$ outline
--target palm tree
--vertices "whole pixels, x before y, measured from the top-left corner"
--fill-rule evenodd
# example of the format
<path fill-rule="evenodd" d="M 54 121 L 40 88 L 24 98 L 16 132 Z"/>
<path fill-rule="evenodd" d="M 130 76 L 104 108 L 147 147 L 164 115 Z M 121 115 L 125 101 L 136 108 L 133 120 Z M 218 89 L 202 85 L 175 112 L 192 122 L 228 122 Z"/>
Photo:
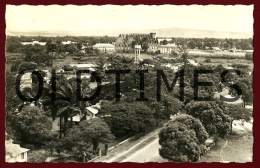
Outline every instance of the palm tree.
<path fill-rule="evenodd" d="M 188 55 L 189 50 L 188 49 L 186 45 L 184 44 L 182 45 L 178 45 L 178 52 L 184 63 L 184 70 L 185 68 L 187 63 Z"/>
<path fill-rule="evenodd" d="M 56 115 L 60 117 L 60 137 L 61 139 L 62 129 L 62 117 L 64 120 L 64 127 L 63 132 L 65 136 L 67 122 L 69 117 L 71 122 L 70 127 L 74 126 L 73 125 L 73 116 L 80 114 L 81 117 L 83 112 L 86 106 L 86 102 L 79 101 L 78 102 L 76 93 L 77 85 L 75 78 L 67 80 L 68 79 L 64 79 L 59 82 L 57 82 L 58 88 L 56 94 L 57 99 L 58 110 Z M 81 96 L 83 97 L 87 96 L 87 92 L 89 92 L 89 89 L 88 82 L 83 82 Z M 66 100 L 62 100 L 59 98 L 69 98 Z"/>

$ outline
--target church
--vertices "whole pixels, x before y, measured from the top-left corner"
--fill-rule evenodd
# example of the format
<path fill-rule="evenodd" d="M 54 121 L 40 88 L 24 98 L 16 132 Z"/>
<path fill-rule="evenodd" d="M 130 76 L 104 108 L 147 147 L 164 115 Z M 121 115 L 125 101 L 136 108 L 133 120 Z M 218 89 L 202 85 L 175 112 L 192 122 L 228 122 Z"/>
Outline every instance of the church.
<path fill-rule="evenodd" d="M 147 45 L 147 51 L 154 51 L 154 52 L 158 50 L 158 48 L 159 44 L 157 39 L 156 38 L 156 33 L 154 32 L 149 33 L 151 34 L 120 34 L 118 38 L 116 39 L 115 44 L 115 49 L 117 52 L 124 51 L 129 51 L 134 50 L 134 46 L 137 45 L 141 45 L 142 47 L 145 45 Z"/>

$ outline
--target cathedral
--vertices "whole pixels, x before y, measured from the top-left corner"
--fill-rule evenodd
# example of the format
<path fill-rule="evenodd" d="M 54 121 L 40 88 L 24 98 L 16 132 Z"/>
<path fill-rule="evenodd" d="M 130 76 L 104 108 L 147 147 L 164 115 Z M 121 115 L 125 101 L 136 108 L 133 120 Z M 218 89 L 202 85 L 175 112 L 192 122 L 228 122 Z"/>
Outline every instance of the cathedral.
<path fill-rule="evenodd" d="M 156 38 L 156 33 L 151 33 L 149 34 L 120 34 L 116 41 L 115 42 L 115 50 L 118 51 L 129 51 L 134 50 L 134 46 L 137 45 L 141 45 L 142 47 L 146 46 L 147 47 L 147 51 L 154 51 L 154 52 L 158 50 L 158 48 L 159 44 L 157 39 Z"/>

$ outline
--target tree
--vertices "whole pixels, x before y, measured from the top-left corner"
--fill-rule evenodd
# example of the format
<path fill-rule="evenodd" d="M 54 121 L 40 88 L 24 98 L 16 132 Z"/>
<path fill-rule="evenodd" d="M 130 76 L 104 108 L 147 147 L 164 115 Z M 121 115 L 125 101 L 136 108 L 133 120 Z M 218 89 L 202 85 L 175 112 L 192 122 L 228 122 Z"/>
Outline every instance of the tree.
<path fill-rule="evenodd" d="M 159 150 L 159 154 L 164 158 L 170 161 L 179 162 L 194 162 L 198 161 L 200 157 L 205 151 L 205 142 L 208 135 L 205 129 L 199 120 L 192 117 L 188 115 L 182 115 L 177 117 L 172 121 L 167 124 L 166 127 L 161 130 L 159 134 L 159 144 L 162 146 Z"/>
<path fill-rule="evenodd" d="M 19 98 L 16 92 L 16 75 L 11 74 L 10 72 L 6 72 L 6 104 L 7 120 L 8 118 L 10 113 L 14 113 L 19 106 L 20 105 L 23 103 Z"/>
<path fill-rule="evenodd" d="M 186 67 L 188 56 L 188 52 L 189 52 L 188 48 L 186 44 L 182 44 L 184 45 L 178 45 L 178 49 L 177 52 L 179 53 L 180 59 L 181 57 L 184 63 L 184 69 L 186 69 Z"/>
<path fill-rule="evenodd" d="M 247 77 L 237 78 L 234 83 L 238 85 L 240 88 L 242 92 L 242 97 L 241 97 L 243 101 L 243 106 L 244 108 L 247 103 L 252 104 L 253 102 L 253 91 L 252 76 L 245 76 Z M 232 94 L 230 95 L 236 96 L 238 94 L 236 90 L 237 89 L 231 88 L 229 90 L 229 94 Z"/>
<path fill-rule="evenodd" d="M 220 108 L 218 103 L 214 101 L 191 101 L 190 103 L 185 106 L 185 109 L 186 113 L 194 117 L 199 119 L 202 123 L 210 136 L 216 134 L 222 137 L 229 133 L 230 127 L 230 117 L 226 114 L 225 114 L 221 108 Z"/>
<path fill-rule="evenodd" d="M 23 143 L 30 140 L 32 141 L 41 142 L 40 139 L 41 139 L 48 134 L 52 127 L 52 124 L 50 120 L 49 121 L 46 115 L 45 115 L 43 110 L 37 107 L 27 106 L 22 109 L 22 110 L 17 116 L 17 121 L 16 125 L 17 125 L 16 129 L 20 132 L 21 136 L 21 142 Z"/>
<path fill-rule="evenodd" d="M 82 43 L 77 43 L 77 49 L 80 50 L 82 49 Z"/>
<path fill-rule="evenodd" d="M 65 136 L 68 119 L 69 117 L 71 121 L 70 127 L 72 127 L 73 123 L 73 116 L 79 114 L 81 115 L 85 107 L 85 103 L 82 102 L 77 100 L 77 88 L 75 78 L 73 78 L 70 80 L 68 80 L 64 78 L 64 79 L 57 82 L 58 84 L 57 83 L 58 88 L 56 94 L 58 99 L 59 98 L 63 98 L 63 100 L 59 100 L 55 102 L 58 103 L 53 105 L 55 105 L 59 104 L 58 107 L 59 108 L 58 111 L 55 116 L 59 116 L 60 118 L 60 137 L 61 139 L 62 130 L 62 126 L 63 128 L 63 132 Z M 85 82 L 84 86 L 81 87 L 84 88 L 81 92 L 81 96 L 84 97 L 86 96 L 86 90 L 87 92 L 89 87 Z M 62 117 L 64 121 L 64 123 L 63 124 L 62 122 Z M 64 100 L 65 98 L 69 98 L 68 100 Z"/>
<path fill-rule="evenodd" d="M 132 103 L 134 102 L 128 103 L 122 101 L 115 103 L 107 102 L 106 100 L 101 107 L 101 113 L 105 114 L 106 115 L 111 115 L 111 117 L 107 118 L 107 121 L 111 128 L 111 131 L 115 134 L 120 135 L 118 136 L 131 135 L 138 133 L 143 133 L 148 131 L 152 129 L 156 126 L 156 120 L 154 116 L 154 111 L 149 108 L 148 106 L 143 103 Z"/>
<path fill-rule="evenodd" d="M 66 150 L 72 153 L 74 157 L 81 160 L 81 161 L 85 161 L 83 160 L 86 159 L 88 160 L 92 158 L 92 153 L 90 149 L 91 145 L 91 143 L 89 139 L 85 138 L 84 129 L 86 129 L 78 126 L 74 126 L 73 128 L 69 129 L 69 130 L 66 136 L 61 141 L 56 144 L 56 147 L 57 153 L 61 153 L 64 150 Z M 86 154 L 86 158 L 85 156 Z"/>
<path fill-rule="evenodd" d="M 111 132 L 109 127 L 108 124 L 101 119 L 99 118 L 94 118 L 90 120 L 86 120 L 82 122 L 81 122 L 79 127 L 83 130 L 84 130 L 84 137 L 91 140 L 93 147 L 93 151 L 95 151 L 96 152 L 99 145 L 99 143 L 108 143 L 113 141 L 115 137 L 114 136 Z"/>
<path fill-rule="evenodd" d="M 56 82 L 57 82 L 56 86 L 57 86 L 56 96 L 57 100 L 55 101 L 48 101 L 52 112 L 52 117 L 54 118 L 57 116 L 61 117 L 60 118 L 60 139 L 63 131 L 64 136 L 66 133 L 66 128 L 68 127 L 72 127 L 73 125 L 73 116 L 77 115 L 78 113 L 81 117 L 82 116 L 86 113 L 85 108 L 88 104 L 84 101 L 78 101 L 77 94 L 77 83 L 76 78 L 67 79 L 64 75 L 60 75 Z M 83 98 L 89 96 L 90 92 L 89 82 L 87 78 L 82 78 L 81 85 L 80 96 Z M 66 124 L 68 123 L 68 118 L 70 118 L 70 124 Z M 49 88 L 45 90 L 50 90 L 50 88 Z"/>
<path fill-rule="evenodd" d="M 149 48 L 148 43 L 143 43 L 142 45 L 142 49 L 146 52 L 148 49 Z"/>
<path fill-rule="evenodd" d="M 23 62 L 19 67 L 19 72 L 18 70 L 19 73 L 24 70 L 36 70 L 38 67 L 36 63 L 30 62 Z"/>
<path fill-rule="evenodd" d="M 253 61 L 253 54 L 249 53 L 246 53 L 245 56 L 246 59 L 252 61 Z"/>
<path fill-rule="evenodd" d="M 94 119 L 86 120 L 82 121 L 77 127 L 77 125 L 72 128 L 68 129 L 68 133 L 66 136 L 62 141 L 62 145 L 66 150 L 73 151 L 74 154 L 79 154 L 83 158 L 84 153 L 88 155 L 89 156 L 91 156 L 91 151 L 89 151 L 89 150 L 92 144 L 92 151 L 95 155 L 96 153 L 100 142 L 101 143 L 108 143 L 113 141 L 114 137 L 110 130 L 109 126 L 101 119 L 99 118 L 92 118 Z M 90 157 L 87 158 L 90 159 Z"/>
<path fill-rule="evenodd" d="M 33 156 L 28 158 L 28 162 L 34 162 L 39 163 L 46 162 L 46 160 L 48 157 L 48 153 L 46 152 L 47 153 L 39 152 L 34 152 L 30 154 L 32 155 L 30 156 Z"/>
<path fill-rule="evenodd" d="M 162 103 L 164 107 L 165 111 L 164 109 L 164 119 L 170 119 L 170 115 L 174 115 L 178 113 L 179 113 L 180 110 L 183 105 L 181 101 L 180 101 L 176 98 L 171 95 L 167 94 L 162 94 Z"/>
<path fill-rule="evenodd" d="M 50 53 L 56 52 L 56 48 L 57 48 L 56 44 L 51 42 L 47 42 L 46 47 L 47 45 L 47 52 Z"/>
<path fill-rule="evenodd" d="M 231 118 L 230 127 L 231 127 L 230 131 L 232 134 L 232 125 L 234 120 L 239 120 L 241 119 L 248 122 L 249 121 L 251 120 L 251 117 L 253 117 L 252 111 L 248 109 L 244 108 L 241 107 L 236 105 L 224 103 L 225 102 L 220 101 L 219 104 L 220 102 L 220 108 L 221 106 L 225 114 L 229 115 Z"/>
<path fill-rule="evenodd" d="M 33 62 L 37 64 L 38 66 L 42 64 L 46 66 L 52 66 L 54 58 L 54 57 L 49 54 L 45 52 L 40 52 L 38 53 L 31 53 L 27 54 L 24 60 L 25 61 Z"/>
<path fill-rule="evenodd" d="M 11 72 L 14 73 L 18 73 L 19 67 L 21 63 L 20 61 L 17 61 L 13 63 L 11 67 Z"/>
<path fill-rule="evenodd" d="M 167 40 L 163 40 L 162 43 L 163 45 L 167 45 L 168 43 L 168 41 Z"/>
<path fill-rule="evenodd" d="M 21 52 L 23 46 L 22 45 L 20 42 L 8 42 L 8 41 L 7 39 L 6 47 L 6 51 L 12 53 Z"/>

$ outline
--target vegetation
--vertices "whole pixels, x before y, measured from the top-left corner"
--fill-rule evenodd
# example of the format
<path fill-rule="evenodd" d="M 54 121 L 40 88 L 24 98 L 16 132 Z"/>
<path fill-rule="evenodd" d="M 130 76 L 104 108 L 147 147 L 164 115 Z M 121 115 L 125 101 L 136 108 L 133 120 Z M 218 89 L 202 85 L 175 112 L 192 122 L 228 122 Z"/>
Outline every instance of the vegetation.
<path fill-rule="evenodd" d="M 223 137 L 229 133 L 230 127 L 230 117 L 223 112 L 223 111 L 215 101 L 191 101 L 190 103 L 186 105 L 185 109 L 186 113 L 194 117 L 199 119 L 202 123 L 210 136 L 216 134 L 221 137 Z"/>
<path fill-rule="evenodd" d="M 165 128 L 163 128 L 159 134 L 159 144 L 162 146 L 159 150 L 160 155 L 164 158 L 174 162 L 194 162 L 198 161 L 201 155 L 203 155 L 206 149 L 205 142 L 208 135 L 205 129 L 199 120 L 192 117 L 188 115 L 183 115 L 176 117 L 173 121 L 169 122 Z"/>
<path fill-rule="evenodd" d="M 213 53 L 213 47 L 217 46 L 223 49 L 228 50 L 234 47 L 243 50 L 252 50 L 252 39 L 245 39 L 241 40 L 231 39 L 192 39 L 174 38 L 169 42 L 165 40 L 161 44 L 174 43 L 178 45 L 178 49 L 170 54 L 168 59 L 158 52 L 148 52 L 150 39 L 144 38 L 140 41 L 133 41 L 130 45 L 141 44 L 143 50 L 149 54 L 146 59 L 138 63 L 134 63 L 134 58 L 123 55 L 101 53 L 90 46 L 99 42 L 110 43 L 115 41 L 115 37 L 33 37 L 36 40 L 46 42 L 46 46 L 34 45 L 20 45 L 22 41 L 31 41 L 32 37 L 22 36 L 21 38 L 15 37 L 8 37 L 6 47 L 7 53 L 19 53 L 15 60 L 8 57 L 8 62 L 11 66 L 6 75 L 6 109 L 7 113 L 6 120 L 6 130 L 9 136 L 16 141 L 20 141 L 22 146 L 32 149 L 40 147 L 50 151 L 43 154 L 36 154 L 28 160 L 34 162 L 45 161 L 47 156 L 56 152 L 61 155 L 65 153 L 71 156 L 78 161 L 85 162 L 97 155 L 100 144 L 105 145 L 107 150 L 108 145 L 117 138 L 121 139 L 139 134 L 144 134 L 167 123 L 166 127 L 159 133 L 161 149 L 159 154 L 170 161 L 181 162 L 197 162 L 201 155 L 205 154 L 205 142 L 208 136 L 225 137 L 232 129 L 232 121 L 240 119 L 248 121 L 252 118 L 252 112 L 244 108 L 226 104 L 218 100 L 208 101 L 194 101 L 194 91 L 198 91 L 198 98 L 212 98 L 216 92 L 221 92 L 224 87 L 221 83 L 221 73 L 226 69 L 221 65 L 215 64 L 214 59 L 220 58 L 225 60 L 230 57 L 232 61 L 232 67 L 241 71 L 240 76 L 230 73 L 226 75 L 226 81 L 236 83 L 242 91 L 243 106 L 253 104 L 253 86 L 250 66 L 242 63 L 235 62 L 236 57 L 224 55 L 212 58 L 203 58 L 204 62 L 200 61 L 197 67 L 188 61 L 191 55 L 187 52 L 192 49 L 200 49 Z M 78 69 L 62 62 L 66 58 L 68 62 L 73 61 L 81 63 L 83 58 L 89 63 L 97 64 L 96 73 L 102 78 L 102 89 L 100 94 L 95 100 L 87 101 L 77 101 L 77 77 L 69 79 L 62 73 L 56 74 L 56 100 L 52 100 L 52 80 L 44 83 L 43 93 L 39 100 L 32 102 L 23 102 L 17 97 L 15 85 L 17 74 L 26 69 L 31 70 L 38 69 L 44 78 L 48 75 L 40 69 L 54 68 L 58 71 L 57 67 L 74 72 Z M 178 64 L 181 70 L 184 70 L 184 100 L 182 101 L 180 96 L 181 82 L 179 77 L 174 87 L 169 88 L 177 76 L 167 64 Z M 93 75 L 91 79 L 82 78 L 80 97 L 86 97 L 93 94 L 97 89 L 90 86 L 94 80 Z M 21 92 L 28 97 L 34 97 L 38 89 L 38 79 L 33 74 L 32 79 L 32 88 L 26 88 Z M 161 87 L 161 101 L 157 101 L 157 70 L 162 70 L 168 82 L 163 81 Z M 116 92 L 115 85 L 118 81 L 115 73 L 105 73 L 106 69 L 113 70 L 132 70 L 120 74 L 120 91 Z M 86 108 L 99 102 L 101 109 L 95 118 L 91 118 Z M 213 73 L 199 74 L 199 78 L 194 77 L 194 70 L 213 70 Z M 51 131 L 53 121 L 59 116 L 58 128 L 60 132 Z M 203 82 L 210 82 L 214 85 L 201 86 L 196 90 L 195 81 Z M 238 94 L 235 89 L 229 87 L 229 92 L 233 97 Z M 79 124 L 72 120 L 75 115 L 82 116 Z M 64 45 L 60 42 L 69 40 L 77 43 Z M 247 54 L 242 59 L 253 60 L 253 55 Z M 140 84 L 144 75 L 144 89 Z M 57 61 L 62 65 L 56 67 Z M 83 47 L 86 53 L 81 52 Z M 155 55 L 153 60 L 151 55 Z"/>

